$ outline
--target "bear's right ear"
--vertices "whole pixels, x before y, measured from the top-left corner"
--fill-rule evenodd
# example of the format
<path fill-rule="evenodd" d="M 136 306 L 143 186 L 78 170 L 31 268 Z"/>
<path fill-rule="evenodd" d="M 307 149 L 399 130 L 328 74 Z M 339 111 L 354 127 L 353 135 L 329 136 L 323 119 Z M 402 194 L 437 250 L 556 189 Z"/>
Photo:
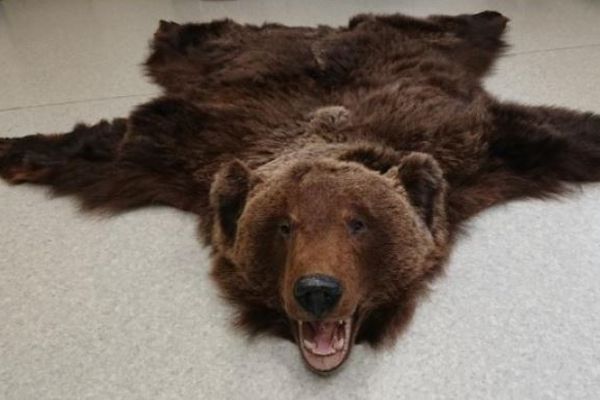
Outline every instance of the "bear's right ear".
<path fill-rule="evenodd" d="M 215 221 L 227 242 L 232 244 L 237 230 L 237 223 L 245 205 L 248 194 L 258 179 L 247 166 L 237 159 L 226 164 L 216 173 L 210 192 L 210 204 L 215 216 Z"/>

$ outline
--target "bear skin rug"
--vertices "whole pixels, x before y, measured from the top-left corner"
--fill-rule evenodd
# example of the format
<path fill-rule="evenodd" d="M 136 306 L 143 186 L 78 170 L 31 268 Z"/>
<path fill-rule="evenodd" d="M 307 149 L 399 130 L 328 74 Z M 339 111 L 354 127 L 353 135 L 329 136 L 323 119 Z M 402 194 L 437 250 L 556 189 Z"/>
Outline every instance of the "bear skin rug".
<path fill-rule="evenodd" d="M 306 365 L 318 374 L 333 371 L 346 361 L 355 342 L 377 346 L 394 341 L 409 320 L 432 279 L 439 275 L 464 222 L 484 209 L 516 198 L 553 196 L 569 190 L 575 184 L 600 180 L 600 116 L 566 109 L 499 102 L 482 88 L 482 79 L 507 46 L 502 38 L 508 19 L 496 12 L 487 11 L 472 15 L 413 18 L 402 15 L 357 15 L 345 27 L 288 27 L 278 24 L 242 25 L 230 20 L 184 25 L 161 21 L 145 65 L 148 76 L 165 89 L 161 96 L 136 108 L 128 117 L 89 125 L 79 124 L 69 133 L 0 139 L 0 174 L 7 182 L 48 185 L 55 194 L 77 196 L 84 209 L 117 212 L 150 205 L 167 205 L 199 216 L 201 237 L 213 248 L 212 277 L 237 311 L 236 324 L 250 334 L 269 333 L 295 342 Z"/>

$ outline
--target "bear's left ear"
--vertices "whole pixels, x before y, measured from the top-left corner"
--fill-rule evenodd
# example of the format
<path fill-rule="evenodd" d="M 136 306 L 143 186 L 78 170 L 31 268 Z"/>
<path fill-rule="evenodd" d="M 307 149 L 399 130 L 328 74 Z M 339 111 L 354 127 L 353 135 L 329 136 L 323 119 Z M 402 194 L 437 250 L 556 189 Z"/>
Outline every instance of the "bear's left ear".
<path fill-rule="evenodd" d="M 372 170 L 376 171 L 393 180 L 398 186 L 402 186 L 407 193 L 409 200 L 432 233 L 437 234 L 446 225 L 445 206 L 446 183 L 442 170 L 436 160 L 431 156 L 425 153 L 406 151 L 398 151 L 385 147 L 369 144 L 359 144 L 344 151 L 338 158 L 343 161 L 349 161 L 358 163 Z"/>
<path fill-rule="evenodd" d="M 224 165 L 216 174 L 210 191 L 210 204 L 220 231 L 228 244 L 233 243 L 237 229 L 237 223 L 245 205 L 248 194 L 253 186 L 257 183 L 258 179 L 248 167 L 239 160 L 234 160 Z"/>
<path fill-rule="evenodd" d="M 446 182 L 443 176 L 443 172 L 437 162 L 431 155 L 416 152 L 412 152 L 401 159 L 399 164 L 389 169 L 384 175 L 403 187 L 408 194 L 409 200 L 425 223 L 430 230 L 435 233 L 445 225 L 445 209 L 444 205 L 446 189 Z"/>

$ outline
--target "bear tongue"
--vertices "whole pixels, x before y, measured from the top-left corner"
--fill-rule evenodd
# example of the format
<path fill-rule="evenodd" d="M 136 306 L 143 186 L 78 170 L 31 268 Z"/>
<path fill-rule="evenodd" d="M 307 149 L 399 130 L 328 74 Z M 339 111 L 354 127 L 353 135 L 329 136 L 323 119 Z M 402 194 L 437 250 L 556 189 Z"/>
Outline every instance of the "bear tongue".
<path fill-rule="evenodd" d="M 337 324 L 336 322 L 328 322 L 325 321 L 321 322 L 312 322 L 311 324 L 314 330 L 314 336 L 312 340 L 315 345 L 314 352 L 322 354 L 327 354 L 332 352 L 334 343 L 335 335 Z"/>

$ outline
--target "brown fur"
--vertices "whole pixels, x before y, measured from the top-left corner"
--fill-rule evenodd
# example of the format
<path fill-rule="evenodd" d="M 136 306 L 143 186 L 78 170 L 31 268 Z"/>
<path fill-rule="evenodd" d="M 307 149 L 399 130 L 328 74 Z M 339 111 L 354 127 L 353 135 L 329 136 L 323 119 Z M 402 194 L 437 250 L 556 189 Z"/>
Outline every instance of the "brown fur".
<path fill-rule="evenodd" d="M 508 19 L 490 10 L 476 15 L 440 16 L 418 19 L 400 15 L 354 17 L 346 28 L 292 28 L 270 23 L 259 27 L 224 20 L 203 24 L 160 23 L 146 65 L 148 74 L 165 89 L 163 96 L 137 108 L 127 119 L 76 126 L 72 132 L 57 136 L 34 135 L 19 139 L 0 139 L 0 175 L 11 183 L 28 182 L 49 185 L 56 193 L 77 195 L 85 208 L 118 211 L 154 204 L 168 205 L 200 215 L 203 237 L 214 246 L 213 276 L 225 295 L 239 308 L 239 324 L 251 332 L 267 332 L 293 339 L 290 320 L 309 318 L 293 299 L 293 283 L 303 274 L 324 273 L 340 278 L 345 291 L 331 318 L 355 313 L 360 325 L 355 338 L 375 345 L 394 339 L 413 313 L 418 298 L 443 265 L 462 222 L 486 208 L 515 198 L 547 196 L 565 191 L 567 184 L 600 180 L 600 116 L 563 109 L 501 103 L 484 91 L 480 81 L 506 46 L 501 37 Z M 352 229 L 357 218 L 367 227 L 359 232 Z"/>

